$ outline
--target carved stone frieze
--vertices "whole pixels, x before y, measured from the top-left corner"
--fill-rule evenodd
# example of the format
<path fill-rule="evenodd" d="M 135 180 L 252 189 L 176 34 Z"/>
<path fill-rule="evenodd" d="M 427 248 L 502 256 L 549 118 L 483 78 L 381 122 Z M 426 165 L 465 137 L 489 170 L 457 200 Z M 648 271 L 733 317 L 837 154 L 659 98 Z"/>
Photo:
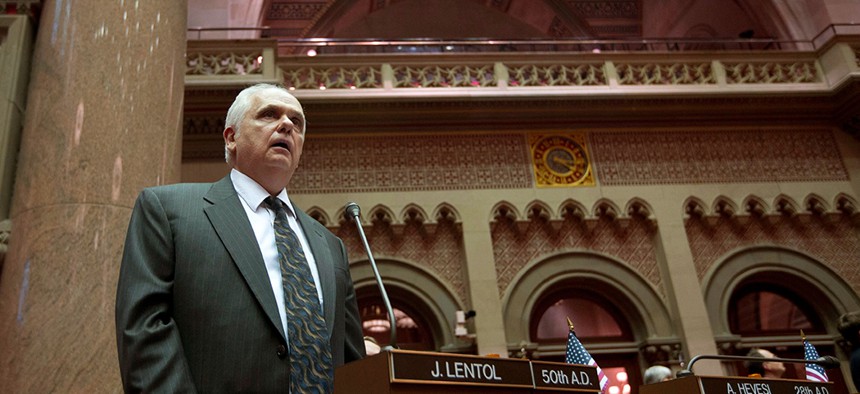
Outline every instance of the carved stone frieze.
<path fill-rule="evenodd" d="M 499 290 L 500 294 L 504 294 L 514 277 L 528 264 L 541 256 L 571 250 L 587 250 L 611 256 L 629 265 L 650 282 L 663 294 L 664 290 L 658 269 L 653 239 L 654 227 L 649 221 L 637 216 L 630 218 L 620 218 L 603 213 L 593 219 L 584 220 L 572 215 L 567 215 L 561 220 L 547 220 L 543 215 L 532 215 L 533 219 L 526 221 L 512 221 L 508 214 L 502 214 L 501 209 L 496 212 L 497 220 L 491 223 L 491 231 Z M 503 211 L 509 214 L 510 208 Z"/>
<path fill-rule="evenodd" d="M 273 20 L 310 20 L 321 10 L 325 7 L 326 2 L 313 2 L 301 3 L 291 2 L 287 3 L 283 2 L 273 1 L 270 5 L 266 13 L 266 18 Z"/>
<path fill-rule="evenodd" d="M 419 265 L 423 269 L 428 270 L 442 279 L 456 291 L 456 295 L 466 308 L 472 305 L 468 296 L 468 284 L 461 225 L 449 220 L 445 220 L 434 223 L 428 223 L 411 220 L 404 223 L 394 223 L 388 215 L 389 209 L 377 209 L 372 219 L 373 224 L 366 232 L 366 236 L 376 259 L 396 259 Z M 350 261 L 358 261 L 367 259 L 365 250 L 353 224 L 329 228 L 344 241 Z"/>
<path fill-rule="evenodd" d="M 675 63 L 671 64 L 621 64 L 617 65 L 617 70 L 619 77 L 619 84 L 626 85 L 687 85 L 716 84 L 716 78 L 714 74 L 710 63 Z"/>
<path fill-rule="evenodd" d="M 837 145 L 830 130 L 777 131 L 763 130 L 729 131 L 714 133 L 595 133 L 591 135 L 593 155 L 598 179 L 605 185 L 709 183 L 766 182 L 793 181 L 840 181 L 849 179 Z"/>
<path fill-rule="evenodd" d="M 760 62 L 726 63 L 724 65 L 726 72 L 726 79 L 729 84 L 748 84 L 801 83 L 813 83 L 820 82 L 821 80 L 814 62 L 787 62 L 783 63 L 775 62 Z"/>
<path fill-rule="evenodd" d="M 776 245 L 801 251 L 819 260 L 835 272 L 857 291 L 860 290 L 860 268 L 857 263 L 860 258 L 860 240 L 856 235 L 856 222 L 850 214 L 821 212 L 817 213 L 805 212 L 791 216 L 775 215 L 736 217 L 717 217 L 709 224 L 702 220 L 688 219 L 685 225 L 694 262 L 700 280 L 719 259 L 727 255 L 730 251 L 757 245 Z"/>

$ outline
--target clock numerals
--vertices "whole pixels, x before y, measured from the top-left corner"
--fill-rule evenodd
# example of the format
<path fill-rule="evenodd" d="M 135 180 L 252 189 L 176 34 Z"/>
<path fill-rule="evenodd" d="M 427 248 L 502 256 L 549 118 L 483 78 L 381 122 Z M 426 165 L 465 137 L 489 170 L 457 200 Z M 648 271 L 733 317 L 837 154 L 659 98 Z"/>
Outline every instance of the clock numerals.
<path fill-rule="evenodd" d="M 581 184 L 585 181 L 594 184 L 590 177 L 590 166 L 587 153 L 582 145 L 570 137 L 559 135 L 543 137 L 532 144 L 532 157 L 538 186 L 565 186 Z"/>

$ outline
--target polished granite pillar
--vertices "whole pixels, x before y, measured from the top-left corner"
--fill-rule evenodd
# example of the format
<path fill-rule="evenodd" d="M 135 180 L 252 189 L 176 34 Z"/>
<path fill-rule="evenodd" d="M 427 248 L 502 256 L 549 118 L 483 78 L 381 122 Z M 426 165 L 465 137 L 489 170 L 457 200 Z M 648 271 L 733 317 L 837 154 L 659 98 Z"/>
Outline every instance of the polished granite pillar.
<path fill-rule="evenodd" d="M 134 200 L 142 187 L 175 182 L 179 179 L 187 6 L 186 0 L 127 0 L 93 1 L 47 0 L 43 6 L 35 47 L 11 213 L 13 229 L 0 283 L 0 393 L 121 392 L 114 328 L 114 300 L 124 238 Z"/>

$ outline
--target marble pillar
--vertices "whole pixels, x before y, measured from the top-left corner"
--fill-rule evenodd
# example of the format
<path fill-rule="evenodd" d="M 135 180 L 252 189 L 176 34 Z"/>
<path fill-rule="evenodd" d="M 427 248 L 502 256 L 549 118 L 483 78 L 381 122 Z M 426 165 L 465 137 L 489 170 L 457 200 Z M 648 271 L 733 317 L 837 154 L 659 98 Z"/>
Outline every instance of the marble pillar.
<path fill-rule="evenodd" d="M 178 181 L 181 156 L 181 122 L 184 92 L 186 0 L 128 0 L 96 1 L 46 0 L 43 6 L 35 47 L 11 213 L 13 230 L 0 285 L 0 392 L 19 393 L 70 392 L 121 392 L 114 326 L 116 284 L 127 223 L 136 196 L 143 187 Z"/>

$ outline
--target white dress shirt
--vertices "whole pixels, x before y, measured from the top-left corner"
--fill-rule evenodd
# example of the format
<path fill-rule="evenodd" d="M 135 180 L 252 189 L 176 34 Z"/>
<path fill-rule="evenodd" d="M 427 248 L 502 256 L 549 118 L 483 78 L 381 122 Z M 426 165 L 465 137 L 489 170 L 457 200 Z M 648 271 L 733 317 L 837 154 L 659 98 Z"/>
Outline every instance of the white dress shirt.
<path fill-rule="evenodd" d="M 278 253 L 273 225 L 275 218 L 275 213 L 263 205 L 263 201 L 269 196 L 268 192 L 251 178 L 235 169 L 230 174 L 234 187 L 238 194 L 252 227 L 265 264 L 277 305 L 282 325 L 288 339 L 283 285 Z M 291 204 L 285 189 L 276 196 L 286 205 L 289 225 L 298 237 L 311 271 L 322 309 L 323 300 L 317 265 L 303 230 L 296 217 L 295 211 Z"/>

